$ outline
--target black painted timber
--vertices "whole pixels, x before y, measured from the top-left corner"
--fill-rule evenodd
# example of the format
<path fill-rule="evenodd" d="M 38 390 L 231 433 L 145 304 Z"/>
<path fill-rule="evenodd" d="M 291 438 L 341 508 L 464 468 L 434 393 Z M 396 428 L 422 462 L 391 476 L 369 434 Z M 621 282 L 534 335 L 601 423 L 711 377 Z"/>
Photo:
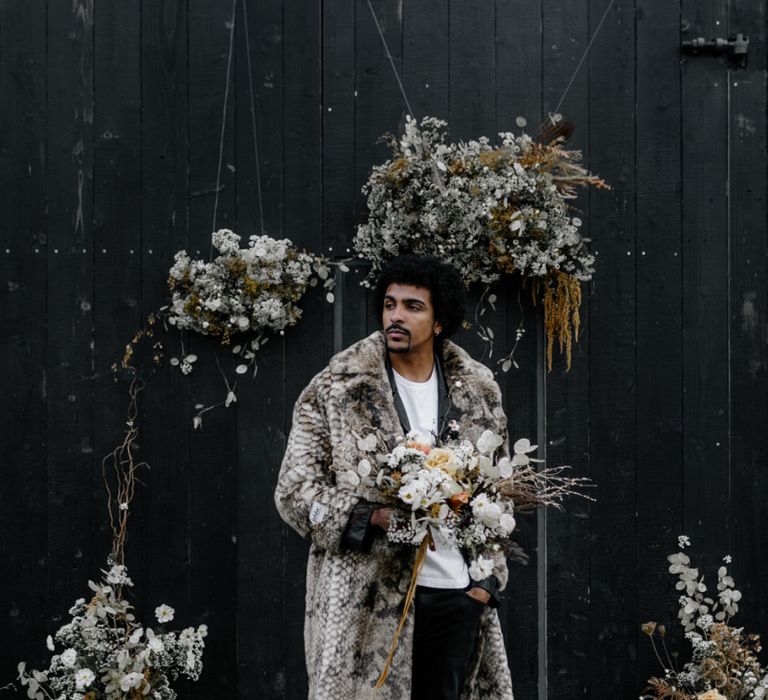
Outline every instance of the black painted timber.
<path fill-rule="evenodd" d="M 45 637 L 65 622 L 67 609 L 104 567 L 110 539 L 100 461 L 122 438 L 128 383 L 113 380 L 109 368 L 150 313 L 167 301 L 166 276 L 177 249 L 208 260 L 212 227 L 230 227 L 244 237 L 263 232 L 339 260 L 348 257 L 356 225 L 365 217 L 364 183 L 372 166 L 390 155 L 380 135 L 401 132 L 408 111 L 365 0 L 210 2 L 178 0 L 112 3 L 77 0 L 73 3 L 3 3 L 0 9 L 0 338 L 0 381 L 5 399 L 0 427 L 5 476 L 0 491 L 0 552 L 10 571 L 0 581 L 0 687 L 14 678 L 16 662 L 46 663 Z M 570 464 L 574 474 L 594 478 L 596 504 L 571 499 L 564 512 L 538 513 L 529 530 L 530 566 L 512 566 L 501 617 L 517 699 L 639 697 L 649 676 L 661 672 L 639 624 L 650 619 L 667 625 L 669 642 L 685 656 L 687 648 L 676 623 L 677 595 L 666 559 L 682 533 L 692 538 L 691 555 L 712 591 L 725 554 L 744 598 L 734 624 L 768 635 L 766 492 L 768 488 L 768 345 L 765 0 L 616 0 L 558 111 L 577 125 L 571 144 L 614 189 L 583 194 L 574 202 L 598 256 L 596 278 L 583 286 L 582 329 L 569 373 L 556 349 L 553 371 L 545 370 L 542 313 L 515 279 L 498 286 L 497 311 L 482 318 L 496 336 L 493 356 L 472 330 L 456 339 L 498 374 L 512 438 L 528 436 L 551 465 Z M 210 626 L 201 681 L 177 684 L 181 698 L 303 698 L 308 694 L 302 641 L 307 542 L 282 524 L 271 499 L 296 397 L 332 354 L 378 327 L 361 281 L 368 267 L 355 260 L 338 280 L 335 306 L 316 288 L 306 296 L 302 322 L 259 352 L 257 377 L 235 374 L 238 358 L 209 339 L 170 333 L 136 351 L 148 383 L 140 398 L 139 460 L 147 461 L 131 510 L 126 553 L 138 618 L 152 626 L 154 608 L 164 602 L 177 609 L 173 627 Z M 520 130 L 520 116 L 530 132 L 556 108 L 611 0 L 514 0 L 429 2 L 383 0 L 372 3 L 415 116 L 447 118 L 453 140 Z M 724 55 L 680 53 L 680 40 L 739 33 L 750 35 L 748 64 L 741 68 Z M 192 374 L 151 362 L 154 353 L 199 355 Z M 225 401 L 225 378 L 236 385 L 237 401 L 205 413 L 200 431 L 191 424 L 198 407 Z M 526 329 L 515 356 L 519 366 L 503 374 L 496 360 L 513 344 L 521 321 Z M 227 104 L 216 222 L 213 216 L 225 91 Z M 234 19 L 234 47 L 226 91 L 230 30 Z M 469 316 L 481 292 L 471 289 Z"/>

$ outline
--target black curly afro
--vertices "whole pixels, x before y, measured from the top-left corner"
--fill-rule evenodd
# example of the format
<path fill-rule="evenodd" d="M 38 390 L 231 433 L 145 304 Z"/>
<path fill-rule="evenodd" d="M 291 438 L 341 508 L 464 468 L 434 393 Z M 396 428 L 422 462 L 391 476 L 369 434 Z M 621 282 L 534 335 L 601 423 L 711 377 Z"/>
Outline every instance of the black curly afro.
<path fill-rule="evenodd" d="M 404 254 L 391 259 L 383 265 L 373 290 L 373 315 L 380 324 L 386 291 L 391 284 L 405 284 L 429 289 L 436 319 L 442 327 L 442 331 L 436 340 L 440 340 L 451 336 L 459 329 L 464 319 L 466 304 L 465 288 L 460 274 L 456 268 L 434 256 L 427 256 Z"/>

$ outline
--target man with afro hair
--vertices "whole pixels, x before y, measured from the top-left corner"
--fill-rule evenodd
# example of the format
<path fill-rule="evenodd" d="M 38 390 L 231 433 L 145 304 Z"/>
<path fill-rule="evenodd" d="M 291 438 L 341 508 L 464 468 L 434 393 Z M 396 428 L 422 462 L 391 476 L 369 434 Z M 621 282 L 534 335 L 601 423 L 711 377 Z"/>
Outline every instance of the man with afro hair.
<path fill-rule="evenodd" d="M 305 645 L 310 700 L 345 700 L 370 697 L 388 655 L 401 614 L 414 563 L 415 547 L 389 542 L 385 535 L 392 521 L 392 511 L 366 477 L 372 467 L 365 438 L 373 434 L 391 450 L 398 436 L 414 432 L 440 440 L 451 431 L 474 442 L 487 428 L 501 435 L 507 450 L 507 429 L 499 388 L 491 372 L 448 339 L 462 324 L 466 306 L 464 288 L 459 271 L 433 256 L 400 255 L 383 266 L 373 291 L 373 311 L 382 328 L 333 357 L 325 369 L 315 376 L 298 399 L 275 494 L 276 505 L 283 519 L 311 542 L 307 574 Z M 492 576 L 480 581 L 471 580 L 466 559 L 455 543 L 445 543 L 429 550 L 417 581 L 414 609 L 406 621 L 385 683 L 375 694 L 376 699 L 452 700 L 513 699 L 512 684 L 496 607 L 507 580 L 507 560 L 501 551 L 495 558 Z"/>

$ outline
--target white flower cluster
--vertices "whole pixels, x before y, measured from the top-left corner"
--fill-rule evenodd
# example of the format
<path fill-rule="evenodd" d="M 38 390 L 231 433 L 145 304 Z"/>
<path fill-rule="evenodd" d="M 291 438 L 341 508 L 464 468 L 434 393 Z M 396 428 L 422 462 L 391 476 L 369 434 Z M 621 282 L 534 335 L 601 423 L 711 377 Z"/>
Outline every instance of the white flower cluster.
<path fill-rule="evenodd" d="M 678 616 L 686 632 L 694 631 L 697 626 L 707 630 L 715 621 L 727 623 L 730 618 L 738 612 L 738 602 L 742 596 L 741 592 L 734 588 L 735 584 L 726 567 L 722 566 L 718 568 L 717 600 L 705 595 L 708 589 L 698 569 L 690 566 L 690 559 L 683 551 L 667 556 L 670 565 L 669 572 L 678 576 L 679 580 L 676 585 L 677 591 L 684 591 L 679 600 L 680 604 Z M 681 546 L 689 545 L 688 539 L 681 536 Z"/>
<path fill-rule="evenodd" d="M 168 280 L 172 295 L 168 322 L 177 327 L 219 337 L 225 345 L 233 334 L 251 330 L 259 336 L 282 331 L 299 320 L 301 312 L 297 305 L 309 285 L 316 285 L 318 278 L 324 280 L 326 287 L 333 287 L 333 279 L 329 277 L 329 269 L 322 259 L 295 248 L 289 239 L 277 240 L 268 236 L 250 236 L 247 248 L 240 248 L 240 236 L 228 229 L 222 229 L 212 234 L 212 244 L 220 254 L 210 262 L 191 259 L 186 250 L 177 252 Z"/>
<path fill-rule="evenodd" d="M 353 243 L 359 256 L 373 263 L 369 284 L 385 260 L 404 251 L 435 255 L 452 263 L 462 273 L 467 284 L 478 281 L 488 284 L 497 281 L 504 272 L 518 271 L 525 276 L 541 277 L 557 269 L 586 281 L 593 276 L 595 260 L 580 232 L 581 220 L 570 215 L 567 200 L 572 194 L 572 184 L 593 184 L 595 180 L 573 162 L 579 154 L 536 143 L 527 135 L 502 132 L 500 146 L 493 146 L 486 137 L 464 142 L 445 144 L 446 122 L 427 116 L 419 123 L 407 116 L 405 132 L 399 142 L 390 137 L 394 158 L 374 168 L 362 191 L 368 196 L 368 221 L 359 226 Z"/>
<path fill-rule="evenodd" d="M 656 682 L 654 697 L 693 697 L 703 700 L 727 700 L 721 691 L 728 693 L 727 698 L 763 700 L 768 694 L 768 673 L 758 660 L 757 653 L 761 649 L 758 635 L 746 635 L 743 628 L 736 628 L 729 625 L 730 618 L 738 611 L 737 601 L 741 599 L 741 593 L 734 588 L 734 581 L 723 565 L 718 570 L 717 599 L 706 596 L 707 587 L 697 568 L 692 567 L 688 555 L 680 551 L 667 557 L 670 564 L 669 572 L 678 576 L 677 590 L 681 591 L 679 618 L 692 648 L 692 658 L 679 670 L 667 667 L 661 660 L 654 638 L 657 627 L 655 622 L 646 623 L 642 628 L 650 637 L 657 657 L 665 668 L 664 683 Z M 683 534 L 677 539 L 681 550 L 691 545 L 690 539 Z M 658 625 L 660 641 L 664 644 L 664 631 Z M 729 564 L 732 558 L 727 555 L 723 560 Z M 664 645 L 666 659 L 670 658 L 669 653 Z"/>
<path fill-rule="evenodd" d="M 455 542 L 472 557 L 472 570 L 479 575 L 487 569 L 491 560 L 478 556 L 478 549 L 498 551 L 498 543 L 508 539 L 515 528 L 514 502 L 503 495 L 498 486 L 514 471 L 514 462 L 499 451 L 504 442 L 501 436 L 486 430 L 474 444 L 467 440 L 455 440 L 435 447 L 433 437 L 412 433 L 401 440 L 391 452 L 377 455 L 375 461 L 380 467 L 373 480 L 380 490 L 403 508 L 394 525 L 387 533 L 392 542 L 419 544 L 429 532 L 436 541 Z M 375 441 L 365 445 L 361 440 L 357 446 L 375 449 Z M 517 441 L 529 451 L 536 448 L 525 441 Z"/>
<path fill-rule="evenodd" d="M 86 694 L 108 700 L 123 700 L 128 693 L 130 697 L 145 697 L 160 700 L 172 700 L 178 696 L 169 684 L 181 675 L 191 680 L 197 680 L 202 670 L 202 659 L 207 633 L 207 626 L 190 627 L 180 632 L 159 632 L 137 625 L 130 606 L 110 584 L 132 586 L 124 566 L 111 563 L 101 585 L 88 581 L 94 595 L 88 603 L 84 598 L 78 599 L 69 612 L 73 618 L 56 632 L 54 641 L 62 647 L 62 651 L 53 655 L 48 669 L 43 672 L 36 670 L 27 673 L 24 661 L 18 665 L 19 680 L 27 689 L 28 697 L 37 699 L 52 698 L 59 700 L 83 700 Z M 162 604 L 155 611 L 159 623 L 173 620 L 173 609 Z M 49 637 L 46 644 L 51 651 L 57 650 L 53 639 Z"/>

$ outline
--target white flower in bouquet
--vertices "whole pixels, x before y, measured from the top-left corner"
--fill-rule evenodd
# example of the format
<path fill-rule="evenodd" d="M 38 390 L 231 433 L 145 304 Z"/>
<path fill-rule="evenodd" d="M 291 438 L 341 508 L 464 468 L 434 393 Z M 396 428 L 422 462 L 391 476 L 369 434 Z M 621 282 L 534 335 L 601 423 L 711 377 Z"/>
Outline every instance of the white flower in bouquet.
<path fill-rule="evenodd" d="M 508 513 L 503 513 L 500 517 L 499 524 L 504 533 L 508 535 L 512 533 L 516 527 L 516 522 L 515 517 Z"/>
<path fill-rule="evenodd" d="M 78 690 L 82 690 L 90 686 L 95 679 L 95 674 L 89 668 L 84 668 L 76 671 L 74 675 L 75 685 Z"/>
<path fill-rule="evenodd" d="M 120 684 L 120 688 L 125 692 L 127 692 L 134 688 L 138 688 L 143 682 L 143 675 L 137 672 L 131 672 L 122 677 Z"/>
<path fill-rule="evenodd" d="M 106 579 L 108 583 L 116 585 L 125 585 L 132 586 L 132 581 L 128 576 L 126 566 L 117 564 L 112 566 L 107 574 Z"/>
<path fill-rule="evenodd" d="M 485 579 L 492 575 L 493 571 L 493 560 L 481 556 L 471 562 L 469 569 L 469 575 L 473 580 L 478 581 Z"/>
<path fill-rule="evenodd" d="M 536 445 L 531 445 L 529 440 L 526 438 L 522 438 L 515 442 L 513 448 L 514 454 L 512 460 L 513 464 L 517 466 L 526 466 L 531 462 L 542 462 L 545 460 L 528 457 L 528 453 L 536 450 L 538 446 Z"/>
<path fill-rule="evenodd" d="M 414 511 L 424 507 L 426 504 L 427 486 L 426 482 L 418 479 L 413 479 L 400 488 L 398 495 L 402 502 L 410 506 Z"/>
<path fill-rule="evenodd" d="M 162 652 L 165 648 L 161 639 L 157 637 L 153 637 L 147 641 L 147 648 L 153 652 L 158 653 Z"/>
<path fill-rule="evenodd" d="M 482 511 L 479 516 L 480 521 L 489 528 L 494 529 L 498 527 L 502 514 L 502 510 L 498 503 L 492 502 L 487 505 Z"/>
<path fill-rule="evenodd" d="M 156 618 L 161 624 L 172 621 L 174 618 L 175 610 L 171 607 L 165 604 L 163 604 L 155 608 L 155 614 Z"/>
<path fill-rule="evenodd" d="M 502 479 L 506 479 L 512 476 L 514 469 L 514 464 L 508 457 L 504 456 L 499 461 L 497 466 L 499 475 Z"/>
<path fill-rule="evenodd" d="M 503 444 L 503 438 L 499 435 L 489 430 L 485 430 L 477 441 L 477 448 L 482 454 L 487 455 L 492 453 Z"/>
<path fill-rule="evenodd" d="M 476 496 L 470 501 L 471 508 L 474 515 L 478 516 L 487 508 L 491 501 L 487 493 L 481 493 Z"/>
<path fill-rule="evenodd" d="M 75 665 L 77 658 L 77 651 L 73 648 L 68 648 L 61 654 L 60 659 L 63 666 L 68 667 L 72 667 Z"/>

